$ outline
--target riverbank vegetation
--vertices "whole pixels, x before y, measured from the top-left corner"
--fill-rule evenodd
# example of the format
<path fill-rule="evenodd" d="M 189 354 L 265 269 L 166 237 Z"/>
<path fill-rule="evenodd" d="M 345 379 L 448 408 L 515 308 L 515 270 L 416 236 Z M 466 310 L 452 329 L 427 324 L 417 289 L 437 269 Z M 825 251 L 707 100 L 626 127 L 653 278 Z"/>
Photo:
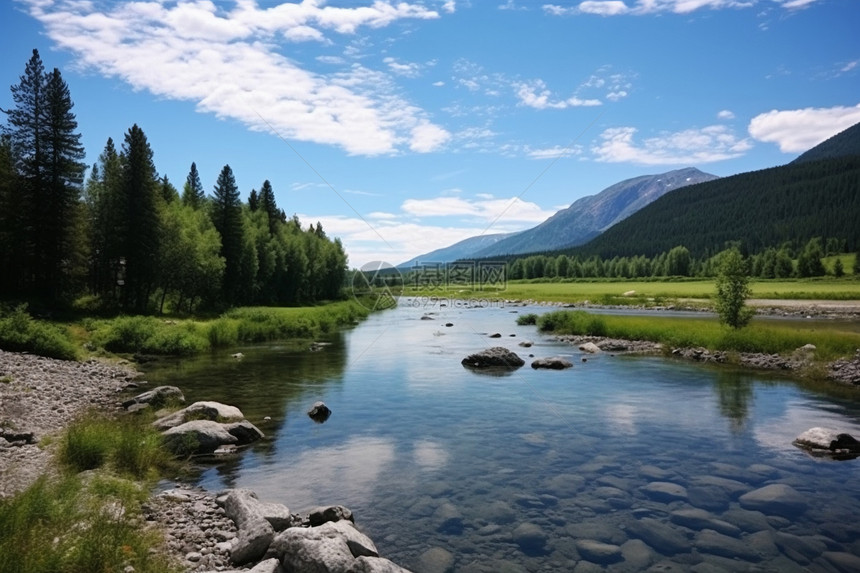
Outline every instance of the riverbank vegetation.
<path fill-rule="evenodd" d="M 196 164 L 192 162 L 181 192 L 155 167 L 154 152 L 143 129 L 135 124 L 125 133 L 119 150 L 110 137 L 85 182 L 85 156 L 69 90 L 58 69 L 46 72 L 38 51 L 34 50 L 17 85 L 12 87 L 14 106 L 8 113 L 8 124 L 0 129 L 0 300 L 25 302 L 42 315 L 75 306 L 82 311 L 108 315 L 212 312 L 243 305 L 291 306 L 341 298 L 348 260 L 339 239 L 329 239 L 319 223 L 304 228 L 296 216 L 290 217 L 276 204 L 274 191 L 268 179 L 249 192 L 247 202 L 243 202 L 230 165 L 224 165 L 210 196 L 203 190 Z"/>
<path fill-rule="evenodd" d="M 6 350 L 24 351 L 51 357 L 69 360 L 77 359 L 87 354 L 189 355 L 242 344 L 292 339 L 312 339 L 361 320 L 370 313 L 365 306 L 353 300 L 308 307 L 239 307 L 212 318 L 182 318 L 170 319 L 141 315 L 120 316 L 113 318 L 82 318 L 63 323 L 56 323 L 32 318 L 24 305 L 0 311 L 0 347 Z"/>
<path fill-rule="evenodd" d="M 579 310 L 559 310 L 540 315 L 524 315 L 518 318 L 519 324 L 536 324 L 540 331 L 560 335 L 584 335 L 657 342 L 663 345 L 667 351 L 676 348 L 705 348 L 712 350 L 786 355 L 807 344 L 815 344 L 814 358 L 818 361 L 828 361 L 853 354 L 860 345 L 860 334 L 840 329 L 835 324 L 832 328 L 786 326 L 775 323 L 755 322 L 741 329 L 733 329 L 720 325 L 716 318 L 680 318 L 676 317 L 601 315 Z"/>
<path fill-rule="evenodd" d="M 41 477 L 26 490 L 11 498 L 0 500 L 0 573 L 39 573 L 50 571 L 81 573 L 133 570 L 139 573 L 168 573 L 181 570 L 170 562 L 160 549 L 163 540 L 158 530 L 145 528 L 142 510 L 159 471 L 171 463 L 160 444 L 160 437 L 144 417 L 126 417 L 120 420 L 110 419 L 99 413 L 92 413 L 73 423 L 59 439 L 55 472 Z"/>

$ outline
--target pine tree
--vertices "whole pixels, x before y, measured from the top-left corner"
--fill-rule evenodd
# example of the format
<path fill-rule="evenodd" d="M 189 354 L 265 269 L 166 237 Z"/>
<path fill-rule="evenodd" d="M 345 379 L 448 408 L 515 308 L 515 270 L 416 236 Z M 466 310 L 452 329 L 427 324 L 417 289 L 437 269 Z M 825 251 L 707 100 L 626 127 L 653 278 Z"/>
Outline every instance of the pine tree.
<path fill-rule="evenodd" d="M 19 183 L 15 168 L 11 142 L 7 134 L 3 133 L 0 137 L 0 247 L 0 292 L 0 296 L 7 296 L 20 291 L 20 285 L 18 281 L 22 278 L 16 273 L 20 266 L 20 252 L 15 247 L 16 243 L 21 231 L 19 226 L 20 220 L 19 214 L 21 209 L 19 203 Z"/>
<path fill-rule="evenodd" d="M 265 180 L 262 186 L 258 197 L 259 207 L 267 214 L 270 234 L 274 234 L 277 225 L 281 220 L 280 211 L 277 207 L 273 189 L 269 180 Z"/>
<path fill-rule="evenodd" d="M 46 75 L 38 50 L 34 51 L 18 84 L 11 87 L 15 106 L 8 114 L 12 150 L 20 183 L 18 194 L 20 198 L 19 207 L 11 223 L 17 230 L 14 242 L 10 247 L 16 251 L 15 282 L 29 294 L 38 296 L 47 302 L 56 302 L 73 288 L 81 254 L 79 204 L 85 166 L 81 162 L 84 155 L 68 87 L 58 69 Z"/>
<path fill-rule="evenodd" d="M 221 238 L 221 255 L 225 261 L 225 266 L 222 291 L 225 302 L 232 305 L 240 300 L 243 288 L 242 281 L 242 261 L 244 246 L 244 229 L 240 196 L 233 172 L 229 165 L 225 165 L 217 178 L 212 206 L 212 220 Z"/>
<path fill-rule="evenodd" d="M 199 209 L 204 204 L 205 198 L 205 192 L 203 188 L 195 162 L 192 162 L 189 173 L 186 178 L 186 182 L 183 188 L 182 200 L 183 204 L 190 206 L 195 209 Z"/>
<path fill-rule="evenodd" d="M 123 302 L 126 308 L 141 312 L 145 311 L 157 277 L 160 230 L 159 205 L 160 198 L 158 181 L 151 148 L 143 131 L 135 123 L 126 134 L 123 146 L 124 161 L 122 183 L 126 227 L 123 239 L 123 254 L 125 258 L 125 281 L 123 289 Z"/>

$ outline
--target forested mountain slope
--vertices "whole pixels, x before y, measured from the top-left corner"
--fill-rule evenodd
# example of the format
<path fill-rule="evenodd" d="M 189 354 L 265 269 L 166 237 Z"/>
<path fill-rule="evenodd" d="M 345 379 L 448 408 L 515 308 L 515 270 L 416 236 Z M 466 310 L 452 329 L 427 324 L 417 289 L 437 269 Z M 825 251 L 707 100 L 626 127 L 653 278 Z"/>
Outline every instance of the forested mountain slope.
<path fill-rule="evenodd" d="M 833 237 L 844 239 L 849 250 L 860 248 L 860 154 L 839 158 L 799 163 L 741 174 L 691 186 L 669 193 L 609 229 L 586 245 L 564 251 L 582 256 L 598 255 L 602 257 L 645 255 L 653 256 L 679 245 L 687 247 L 693 256 L 699 257 L 722 250 L 728 242 L 740 242 L 745 250 L 755 252 L 790 241 L 801 245 L 813 237 Z"/>

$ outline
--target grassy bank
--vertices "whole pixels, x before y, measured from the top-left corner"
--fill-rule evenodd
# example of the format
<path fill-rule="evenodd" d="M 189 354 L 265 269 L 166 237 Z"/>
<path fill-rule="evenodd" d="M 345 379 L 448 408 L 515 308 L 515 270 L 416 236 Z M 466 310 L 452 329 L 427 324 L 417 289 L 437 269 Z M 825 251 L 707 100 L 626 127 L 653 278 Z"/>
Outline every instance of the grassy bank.
<path fill-rule="evenodd" d="M 664 279 L 651 281 L 641 280 L 581 279 L 573 281 L 509 281 L 503 289 L 490 289 L 484 290 L 453 287 L 446 290 L 438 289 L 432 291 L 407 289 L 405 293 L 410 295 L 461 298 L 509 299 L 572 303 L 588 302 L 599 304 L 659 305 L 672 303 L 680 299 L 699 299 L 706 304 L 715 291 L 714 281 L 710 279 Z M 860 281 L 849 278 L 823 278 L 798 280 L 758 280 L 751 282 L 754 298 L 775 299 L 785 299 L 860 300 Z"/>
<path fill-rule="evenodd" d="M 0 500 L 0 573 L 40 573 L 57 571 L 80 573 L 122 571 L 131 566 L 136 573 L 168 573 L 181 570 L 169 562 L 160 549 L 162 542 L 161 533 L 143 527 L 142 506 L 149 496 L 150 488 L 161 469 L 171 463 L 160 444 L 160 437 L 145 418 L 129 417 L 114 421 L 93 412 L 72 425 L 56 444 L 56 475 L 41 477 L 26 490 L 11 498 Z"/>
<path fill-rule="evenodd" d="M 23 306 L 0 312 L 0 348 L 11 351 L 25 351 L 40 355 L 69 360 L 81 358 L 86 351 L 92 353 L 135 353 L 159 355 L 189 355 L 238 344 L 293 339 L 312 339 L 366 317 L 370 311 L 356 301 L 343 301 L 310 307 L 247 307 L 230 310 L 216 319 L 174 319 L 150 316 L 122 316 L 104 319 L 86 318 L 64 324 L 32 319 Z"/>
<path fill-rule="evenodd" d="M 735 330 L 724 327 L 714 318 L 693 318 L 601 315 L 580 311 L 559 310 L 541 315 L 524 315 L 517 320 L 521 324 L 535 323 L 541 331 L 564 334 L 604 336 L 632 340 L 646 340 L 660 343 L 669 348 L 702 347 L 713 350 L 775 354 L 788 354 L 810 342 L 817 347 L 813 357 L 819 361 L 828 361 L 853 354 L 860 345 L 860 334 L 833 329 L 799 328 L 795 326 L 788 327 L 770 323 L 755 323 L 742 329 Z"/>

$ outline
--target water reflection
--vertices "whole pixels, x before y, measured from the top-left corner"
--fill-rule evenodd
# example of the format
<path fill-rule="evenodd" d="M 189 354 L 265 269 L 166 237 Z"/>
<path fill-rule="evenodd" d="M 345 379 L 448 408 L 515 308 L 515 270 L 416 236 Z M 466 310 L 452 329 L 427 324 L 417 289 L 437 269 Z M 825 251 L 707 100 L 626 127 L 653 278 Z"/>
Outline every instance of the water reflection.
<path fill-rule="evenodd" d="M 719 412 L 729 420 L 730 428 L 733 433 L 741 432 L 749 415 L 749 410 L 754 397 L 753 384 L 749 378 L 738 372 L 721 369 L 715 371 L 714 389 L 718 399 Z"/>

